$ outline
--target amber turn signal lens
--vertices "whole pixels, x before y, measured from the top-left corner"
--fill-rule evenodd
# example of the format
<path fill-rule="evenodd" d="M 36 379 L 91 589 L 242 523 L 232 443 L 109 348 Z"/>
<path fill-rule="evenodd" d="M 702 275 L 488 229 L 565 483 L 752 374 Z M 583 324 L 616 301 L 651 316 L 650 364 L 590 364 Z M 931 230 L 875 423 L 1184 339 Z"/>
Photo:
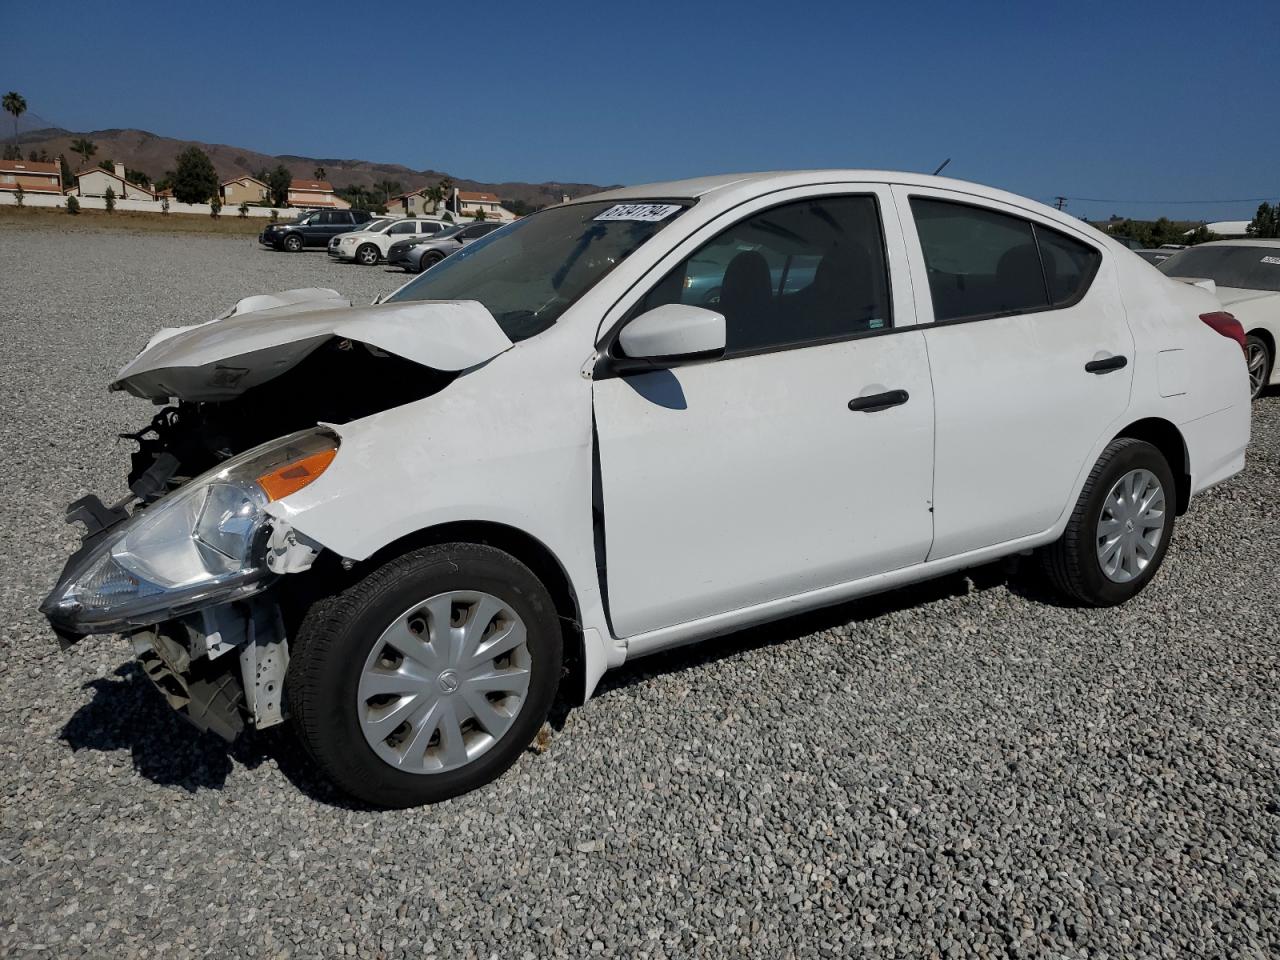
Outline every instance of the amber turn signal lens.
<path fill-rule="evenodd" d="M 337 449 L 328 449 L 310 455 L 304 458 L 282 466 L 257 478 L 257 483 L 272 501 L 279 500 L 303 488 L 319 477 L 330 464 L 336 455 Z"/>

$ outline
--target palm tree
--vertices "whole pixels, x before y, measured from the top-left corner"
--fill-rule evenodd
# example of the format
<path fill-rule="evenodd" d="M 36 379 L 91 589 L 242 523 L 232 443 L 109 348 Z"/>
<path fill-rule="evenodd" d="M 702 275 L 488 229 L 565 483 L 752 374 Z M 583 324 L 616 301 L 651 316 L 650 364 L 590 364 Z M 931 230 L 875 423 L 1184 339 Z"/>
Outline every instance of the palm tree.
<path fill-rule="evenodd" d="M 13 115 L 14 119 L 14 142 L 17 143 L 18 133 L 18 119 L 27 109 L 27 104 L 24 98 L 20 94 L 15 91 L 10 91 L 2 98 L 3 109 Z"/>
<path fill-rule="evenodd" d="M 436 213 L 447 198 L 447 196 L 442 183 L 421 190 L 421 195 L 431 206 L 431 213 Z"/>
<path fill-rule="evenodd" d="M 401 182 L 394 180 L 387 179 L 376 182 L 373 186 L 375 191 L 381 192 L 383 196 L 383 202 L 400 192 L 401 188 Z"/>
<path fill-rule="evenodd" d="M 73 152 L 81 156 L 84 162 L 88 163 L 90 159 L 97 151 L 96 144 L 86 138 L 83 137 L 73 140 L 70 147 Z"/>
<path fill-rule="evenodd" d="M 326 179 L 326 169 L 322 166 L 317 166 L 313 171 L 313 176 L 315 180 L 322 181 Z"/>

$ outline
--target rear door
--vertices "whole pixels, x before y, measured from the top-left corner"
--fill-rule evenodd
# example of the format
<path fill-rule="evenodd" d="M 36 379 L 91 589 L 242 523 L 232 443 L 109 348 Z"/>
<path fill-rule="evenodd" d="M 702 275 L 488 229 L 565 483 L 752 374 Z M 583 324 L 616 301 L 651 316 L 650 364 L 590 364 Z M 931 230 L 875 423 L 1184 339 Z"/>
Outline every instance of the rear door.
<path fill-rule="evenodd" d="M 604 349 L 629 318 L 666 303 L 705 306 L 726 315 L 727 353 L 722 359 L 663 370 L 596 378 L 593 389 L 601 475 L 609 613 L 615 634 L 628 637 L 920 563 L 931 545 L 933 406 L 923 335 L 912 326 L 914 315 L 902 243 L 887 187 L 835 188 L 829 185 L 759 198 L 709 224 L 678 247 L 607 317 Z"/>
<path fill-rule="evenodd" d="M 946 191 L 902 186 L 894 188 L 907 237 L 918 315 L 922 322 L 932 372 L 936 411 L 934 544 L 929 559 L 941 558 L 1045 532 L 1070 505 L 1072 491 L 1100 439 L 1117 429 L 1129 405 L 1134 344 L 1121 303 L 1113 264 L 1101 244 L 1017 207 Z"/>

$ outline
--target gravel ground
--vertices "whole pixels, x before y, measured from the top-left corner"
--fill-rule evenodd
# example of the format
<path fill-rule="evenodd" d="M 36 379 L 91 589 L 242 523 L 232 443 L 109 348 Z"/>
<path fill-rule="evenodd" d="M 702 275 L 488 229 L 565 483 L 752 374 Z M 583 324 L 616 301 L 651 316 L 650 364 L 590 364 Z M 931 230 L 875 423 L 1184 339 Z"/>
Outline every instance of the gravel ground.
<path fill-rule="evenodd" d="M 363 301 L 398 284 L 398 274 L 330 263 L 323 254 L 273 255 L 242 239 L 0 229 L 0 334 L 5 425 L 0 435 L 0 881 L 0 954 L 26 956 L 538 957 L 594 954 L 621 957 L 732 956 L 1261 957 L 1280 953 L 1280 747 L 1276 611 L 1280 541 L 1280 396 L 1258 404 L 1248 471 L 1196 502 L 1155 585 L 1124 609 L 1100 612 L 1055 607 L 999 566 L 636 663 L 607 679 L 598 697 L 565 715 L 545 753 L 528 752 L 498 784 L 435 808 L 386 813 L 351 808 L 313 773 L 286 732 L 249 735 L 231 749 L 174 718 L 132 665 L 126 640 L 97 638 L 61 655 L 35 608 L 76 538 L 60 519 L 64 503 L 84 493 L 121 491 L 125 447 L 110 438 L 150 416 L 143 402 L 105 393 L 105 383 L 158 326 L 206 319 L 246 294 L 306 285 L 332 286 Z"/>

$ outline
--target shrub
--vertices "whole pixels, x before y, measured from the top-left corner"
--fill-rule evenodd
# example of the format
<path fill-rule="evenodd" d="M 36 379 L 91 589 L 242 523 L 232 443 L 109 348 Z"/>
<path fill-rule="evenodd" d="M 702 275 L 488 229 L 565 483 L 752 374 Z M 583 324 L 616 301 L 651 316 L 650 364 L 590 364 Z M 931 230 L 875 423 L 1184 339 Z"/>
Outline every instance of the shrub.
<path fill-rule="evenodd" d="M 249 206 L 248 201 L 242 201 L 239 205 L 238 210 L 240 218 L 247 218 Z"/>
<path fill-rule="evenodd" d="M 15 197 L 16 205 L 20 207 L 24 206 L 25 194 L 23 186 L 18 184 L 15 191 Z"/>
<path fill-rule="evenodd" d="M 103 196 L 105 208 L 107 214 L 114 213 L 116 196 L 113 187 L 108 186 Z"/>
<path fill-rule="evenodd" d="M 71 215 L 78 215 L 80 211 L 80 205 L 77 198 L 73 195 L 69 195 L 67 198 L 66 205 L 67 213 Z"/>
<path fill-rule="evenodd" d="M 161 202 L 161 206 L 162 214 L 168 214 L 170 210 L 170 201 L 168 197 L 163 197 Z"/>
<path fill-rule="evenodd" d="M 216 195 L 210 199 L 210 214 L 212 218 L 218 218 L 222 207 L 222 202 Z"/>
<path fill-rule="evenodd" d="M 275 209 L 271 209 L 270 214 L 270 221 L 274 222 L 278 221 L 279 215 L 278 211 Z"/>

